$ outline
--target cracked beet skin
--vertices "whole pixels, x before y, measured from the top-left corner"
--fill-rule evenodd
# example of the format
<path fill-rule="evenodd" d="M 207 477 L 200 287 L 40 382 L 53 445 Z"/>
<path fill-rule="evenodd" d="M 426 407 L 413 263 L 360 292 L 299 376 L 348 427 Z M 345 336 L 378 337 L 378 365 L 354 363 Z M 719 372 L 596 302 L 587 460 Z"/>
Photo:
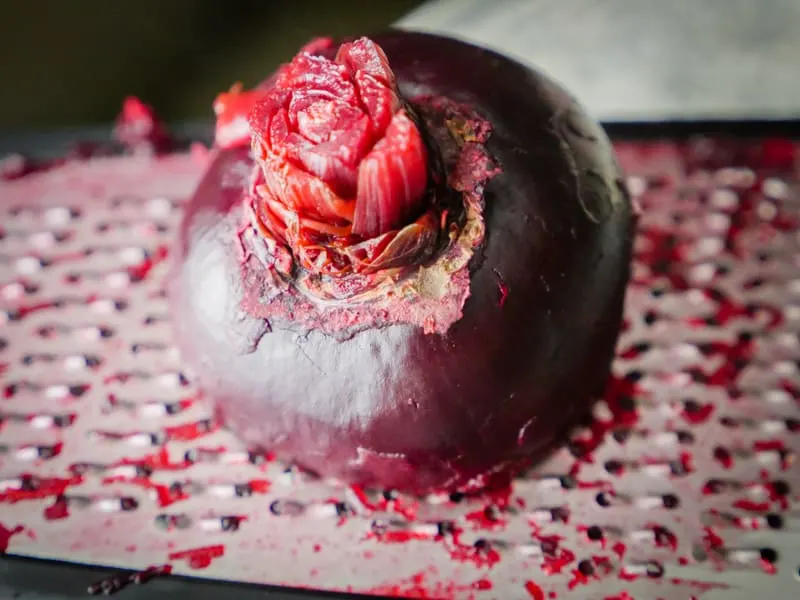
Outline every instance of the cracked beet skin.
<path fill-rule="evenodd" d="M 185 360 L 229 427 L 243 440 L 321 474 L 351 483 L 417 492 L 476 488 L 546 451 L 604 389 L 621 321 L 635 219 L 609 140 L 570 95 L 544 75 L 494 53 L 452 39 L 420 33 L 392 32 L 345 42 L 316 41 L 254 90 L 235 88 L 217 98 L 217 152 L 187 208 L 169 286 L 177 337 Z"/>

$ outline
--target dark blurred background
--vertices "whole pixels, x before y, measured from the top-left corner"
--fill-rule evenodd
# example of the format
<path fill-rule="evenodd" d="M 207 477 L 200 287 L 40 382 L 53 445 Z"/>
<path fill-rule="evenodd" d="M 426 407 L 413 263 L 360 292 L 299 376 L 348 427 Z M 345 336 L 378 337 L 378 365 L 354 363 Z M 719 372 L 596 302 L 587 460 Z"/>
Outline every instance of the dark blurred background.
<path fill-rule="evenodd" d="M 124 97 L 132 94 L 155 106 L 161 116 L 172 121 L 210 119 L 212 98 L 238 80 L 250 86 L 269 74 L 281 62 L 290 58 L 302 44 L 314 36 L 364 33 L 384 28 L 419 4 L 420 0 L 135 0 L 0 0 L 0 130 L 38 129 L 110 122 L 118 112 Z"/>

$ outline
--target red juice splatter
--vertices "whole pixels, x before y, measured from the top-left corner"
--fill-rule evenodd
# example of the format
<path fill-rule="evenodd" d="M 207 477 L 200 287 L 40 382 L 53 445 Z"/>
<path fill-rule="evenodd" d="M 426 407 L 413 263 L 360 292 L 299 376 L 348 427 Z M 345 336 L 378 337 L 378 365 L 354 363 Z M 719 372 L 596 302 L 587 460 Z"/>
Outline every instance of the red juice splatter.
<path fill-rule="evenodd" d="M 710 417 L 714 410 L 714 405 L 711 403 L 707 403 L 694 410 L 683 409 L 680 416 L 687 422 L 694 425 L 698 425 L 706 422 Z"/>
<path fill-rule="evenodd" d="M 131 281 L 136 282 L 144 280 L 156 266 L 166 260 L 168 256 L 168 247 L 165 245 L 160 245 L 152 255 L 135 266 L 129 267 L 128 272 Z"/>
<path fill-rule="evenodd" d="M 416 540 L 429 540 L 434 539 L 435 536 L 429 534 L 410 531 L 401 530 L 399 531 L 388 531 L 379 535 L 375 534 L 375 538 L 384 543 L 404 543 Z"/>
<path fill-rule="evenodd" d="M 703 542 L 705 547 L 712 550 L 720 548 L 724 546 L 724 540 L 709 527 L 704 527 L 703 530 L 704 533 L 703 538 Z"/>
<path fill-rule="evenodd" d="M 486 567 L 491 568 L 501 561 L 501 554 L 489 544 L 482 546 L 468 545 L 460 542 L 460 531 L 457 530 L 453 532 L 450 540 L 445 540 L 446 547 L 448 548 L 451 560 L 464 563 L 471 563 L 478 567 Z"/>
<path fill-rule="evenodd" d="M 25 527 L 21 525 L 17 525 L 12 529 L 7 528 L 4 524 L 0 523 L 0 555 L 6 554 L 12 537 L 25 531 Z"/>
<path fill-rule="evenodd" d="M 579 480 L 575 482 L 578 489 L 597 489 L 609 491 L 614 487 L 610 481 L 603 480 L 599 480 L 585 481 Z"/>
<path fill-rule="evenodd" d="M 370 500 L 367 494 L 361 486 L 355 485 L 350 486 L 350 490 L 357 499 L 367 510 L 371 511 L 375 511 L 380 508 Z"/>
<path fill-rule="evenodd" d="M 769 575 L 775 575 L 777 572 L 777 568 L 774 563 L 769 561 L 762 558 L 759 560 L 759 564 L 763 572 Z"/>
<path fill-rule="evenodd" d="M 544 592 L 542 590 L 537 584 L 530 580 L 527 580 L 524 585 L 526 590 L 530 596 L 534 600 L 544 600 L 545 598 Z"/>
<path fill-rule="evenodd" d="M 497 509 L 493 505 L 489 505 L 481 509 L 469 513 L 465 515 L 465 519 L 472 525 L 474 530 L 488 530 L 490 531 L 505 527 L 507 520 L 497 517 Z"/>
<path fill-rule="evenodd" d="M 763 484 L 769 495 L 770 501 L 778 503 L 781 509 L 785 510 L 789 510 L 789 499 L 786 494 L 788 490 L 781 484 L 772 481 L 768 481 Z"/>
<path fill-rule="evenodd" d="M 493 589 L 493 584 L 490 580 L 483 578 L 485 579 L 480 579 L 472 583 L 471 587 L 476 590 L 485 591 Z"/>
<path fill-rule="evenodd" d="M 366 593 L 386 597 L 424 598 L 441 600 L 445 598 L 468 597 L 474 597 L 472 585 L 459 585 L 453 582 L 442 583 L 438 582 L 427 584 L 425 580 L 426 576 L 425 572 L 420 572 L 399 583 L 384 585 L 367 590 L 355 589 L 351 586 L 346 590 L 350 592 Z"/>
<path fill-rule="evenodd" d="M 140 477 L 132 478 L 119 476 L 104 478 L 102 484 L 116 483 L 120 482 L 137 486 L 143 489 L 151 491 L 155 494 L 157 503 L 161 508 L 169 506 L 179 501 L 187 499 L 189 496 L 183 491 L 182 486 L 171 486 L 163 484 L 158 484 L 145 477 Z"/>
<path fill-rule="evenodd" d="M 627 549 L 626 545 L 622 542 L 615 542 L 611 548 L 612 552 L 616 554 L 621 561 L 623 559 Z"/>
<path fill-rule="evenodd" d="M 262 494 L 268 493 L 271 487 L 271 481 L 264 479 L 260 479 L 258 480 L 250 480 L 248 483 L 253 493 Z"/>
<path fill-rule="evenodd" d="M 153 470 L 174 471 L 187 469 L 192 464 L 185 459 L 177 462 L 171 462 L 167 448 L 163 447 L 156 453 L 149 454 L 137 459 L 124 459 L 114 465 L 115 466 L 131 465 L 136 466 L 144 466 Z"/>
<path fill-rule="evenodd" d="M 177 552 L 170 553 L 168 556 L 169 560 L 186 560 L 189 567 L 193 569 L 203 569 L 208 567 L 215 558 L 223 557 L 225 550 L 225 546 L 221 544 L 203 547 Z"/>
<path fill-rule="evenodd" d="M 578 569 L 572 569 L 572 577 L 567 584 L 568 590 L 573 590 L 580 585 L 586 585 L 592 580 L 589 576 L 583 573 Z"/>
<path fill-rule="evenodd" d="M 754 451 L 758 452 L 777 451 L 782 452 L 786 450 L 784 442 L 780 440 L 760 440 L 753 443 L 753 447 Z"/>
<path fill-rule="evenodd" d="M 733 502 L 733 507 L 745 511 L 762 513 L 770 510 L 770 502 L 758 502 L 747 499 L 740 499 Z"/>
<path fill-rule="evenodd" d="M 650 526 L 654 532 L 655 545 L 660 548 L 666 548 L 674 552 L 677 550 L 678 541 L 677 536 L 665 527 L 659 525 L 651 524 Z"/>
<path fill-rule="evenodd" d="M 559 548 L 556 552 L 554 556 L 546 556 L 541 569 L 548 575 L 552 575 L 561 573 L 565 567 L 575 561 L 576 557 L 574 553 L 570 550 L 565 548 Z"/>
<path fill-rule="evenodd" d="M 314 544 L 312 548 L 314 553 L 318 553 L 322 550 L 322 546 L 319 544 Z"/>
<path fill-rule="evenodd" d="M 216 422 L 209 427 L 207 421 L 198 421 L 196 422 L 183 424 L 164 428 L 169 441 L 192 441 L 215 431 L 220 427 Z"/>
<path fill-rule="evenodd" d="M 723 447 L 719 446 L 714 449 L 713 453 L 713 457 L 723 468 L 727 470 L 733 468 L 733 457 L 731 452 L 727 449 Z"/>
<path fill-rule="evenodd" d="M 51 478 L 39 478 L 29 474 L 24 474 L 20 476 L 23 484 L 19 489 L 7 489 L 0 493 L 0 503 L 4 502 L 13 503 L 29 500 L 35 500 L 48 498 L 54 496 L 61 496 L 71 485 L 76 485 L 82 482 L 82 477 L 76 476 L 69 479 Z"/>
<path fill-rule="evenodd" d="M 65 497 L 62 496 L 57 498 L 53 504 L 44 509 L 44 518 L 49 521 L 56 520 L 60 520 L 66 518 L 70 515 L 68 508 L 68 503 Z"/>

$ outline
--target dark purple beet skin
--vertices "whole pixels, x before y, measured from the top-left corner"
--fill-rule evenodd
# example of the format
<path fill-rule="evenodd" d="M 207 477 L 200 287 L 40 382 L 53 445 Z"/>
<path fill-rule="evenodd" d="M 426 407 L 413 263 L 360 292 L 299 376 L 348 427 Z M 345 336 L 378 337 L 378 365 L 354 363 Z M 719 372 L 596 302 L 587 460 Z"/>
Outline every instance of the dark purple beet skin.
<path fill-rule="evenodd" d="M 239 235 L 244 219 L 242 201 L 253 166 L 249 147 L 221 151 L 210 166 L 187 209 L 170 286 L 176 333 L 184 358 L 230 428 L 246 443 L 268 448 L 279 457 L 348 483 L 404 490 L 415 493 L 481 487 L 492 474 L 506 471 L 550 447 L 603 390 L 620 327 L 635 218 L 608 138 L 567 92 L 543 75 L 502 56 L 458 41 L 422 33 L 389 32 L 371 38 L 383 48 L 407 102 L 429 95 L 469 105 L 492 125 L 485 148 L 500 170 L 488 182 L 483 195 L 486 238 L 470 262 L 470 294 L 463 307 L 463 316 L 443 332 L 427 333 L 415 324 L 391 324 L 367 328 L 345 339 L 298 321 L 267 322 L 246 303 L 261 272 L 255 261 L 243 265 Z"/>

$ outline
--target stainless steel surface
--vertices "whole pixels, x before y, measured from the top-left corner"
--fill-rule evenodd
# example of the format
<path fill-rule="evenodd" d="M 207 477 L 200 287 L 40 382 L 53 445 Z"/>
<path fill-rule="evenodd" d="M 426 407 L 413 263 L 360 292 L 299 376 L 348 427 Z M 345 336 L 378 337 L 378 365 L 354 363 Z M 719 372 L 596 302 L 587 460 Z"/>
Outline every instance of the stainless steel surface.
<path fill-rule="evenodd" d="M 798 168 L 765 178 L 747 169 L 691 169 L 673 145 L 617 145 L 643 209 L 637 261 L 611 394 L 597 406 L 592 427 L 575 431 L 572 448 L 561 448 L 548 462 L 515 481 L 504 494 L 453 501 L 446 497 L 393 499 L 315 479 L 246 449 L 211 420 L 210 412 L 181 374 L 180 362 L 171 345 L 166 301 L 161 294 L 165 255 L 184 201 L 202 172 L 202 157 L 103 159 L 0 185 L 3 235 L 0 240 L 0 339 L 4 398 L 0 400 L 0 522 L 9 534 L 9 553 L 131 568 L 171 564 L 175 573 L 248 582 L 397 594 L 427 593 L 431 597 L 529 598 L 536 583 L 547 598 L 670 598 L 790 598 L 800 589 L 795 577 L 800 558 L 797 509 L 800 474 L 793 462 L 800 449 L 797 402 L 800 318 L 800 239 L 788 224 L 800 217 Z M 671 287 L 657 271 L 665 266 L 685 283 Z M 777 551 L 774 575 L 763 558 Z M 598 447 L 580 459 L 580 446 Z M 724 584 L 725 589 L 708 589 L 708 581 Z M 736 335 L 751 332 L 752 343 Z"/>
<path fill-rule="evenodd" d="M 506 52 L 545 70 L 566 85 L 599 119 L 612 121 L 717 118 L 800 118 L 800 3 L 796 0 L 559 0 L 433 0 L 400 21 L 400 26 L 455 35 Z"/>

